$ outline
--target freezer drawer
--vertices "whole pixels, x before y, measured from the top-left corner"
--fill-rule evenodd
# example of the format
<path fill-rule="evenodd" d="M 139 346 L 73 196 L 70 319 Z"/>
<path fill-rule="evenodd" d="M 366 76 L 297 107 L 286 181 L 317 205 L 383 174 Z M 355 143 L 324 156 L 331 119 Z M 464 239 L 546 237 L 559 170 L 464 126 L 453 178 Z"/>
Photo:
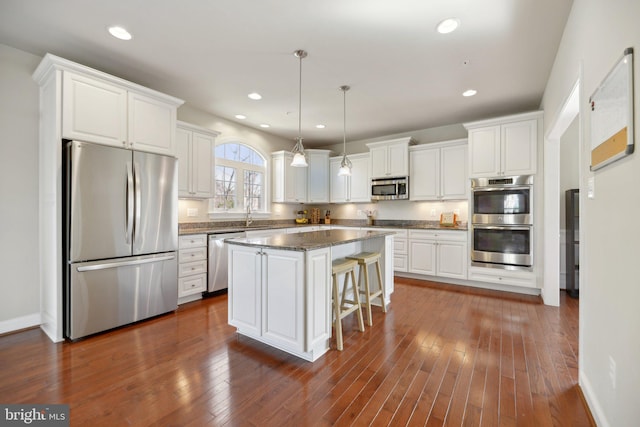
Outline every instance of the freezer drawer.
<path fill-rule="evenodd" d="M 70 264 L 69 282 L 66 297 L 66 315 L 65 330 L 67 338 L 76 339 L 177 309 L 177 253 L 171 252 L 146 256 L 129 257 L 103 261 L 97 261 Z"/>

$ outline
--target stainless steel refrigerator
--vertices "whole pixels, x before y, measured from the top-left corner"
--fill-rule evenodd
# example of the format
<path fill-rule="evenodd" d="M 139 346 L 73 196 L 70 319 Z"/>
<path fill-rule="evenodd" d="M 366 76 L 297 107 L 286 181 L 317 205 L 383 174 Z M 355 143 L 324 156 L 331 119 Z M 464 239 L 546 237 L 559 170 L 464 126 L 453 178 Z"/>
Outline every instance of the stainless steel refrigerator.
<path fill-rule="evenodd" d="M 65 142 L 64 178 L 65 226 L 63 232 L 66 256 L 65 265 L 65 334 L 67 338 L 76 339 L 177 309 L 177 257 L 178 235 L 177 190 L 177 160 L 172 157 L 77 141 Z"/>

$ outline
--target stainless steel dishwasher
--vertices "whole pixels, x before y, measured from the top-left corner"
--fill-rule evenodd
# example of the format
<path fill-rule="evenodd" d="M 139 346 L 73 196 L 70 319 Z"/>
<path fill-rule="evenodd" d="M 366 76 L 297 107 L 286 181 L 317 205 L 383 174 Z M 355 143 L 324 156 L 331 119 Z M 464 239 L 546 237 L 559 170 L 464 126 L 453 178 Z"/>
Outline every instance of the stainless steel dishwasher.
<path fill-rule="evenodd" d="M 213 292 L 222 290 L 228 288 L 228 248 L 224 241 L 226 239 L 246 236 L 244 232 L 233 232 L 231 233 L 210 234 L 208 242 L 208 285 L 207 292 Z"/>

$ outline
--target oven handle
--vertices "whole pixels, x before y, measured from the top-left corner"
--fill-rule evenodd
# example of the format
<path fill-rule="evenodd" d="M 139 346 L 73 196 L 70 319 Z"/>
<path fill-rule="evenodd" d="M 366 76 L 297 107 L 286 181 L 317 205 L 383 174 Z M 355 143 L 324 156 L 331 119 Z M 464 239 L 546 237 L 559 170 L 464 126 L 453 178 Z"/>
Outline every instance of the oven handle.
<path fill-rule="evenodd" d="M 492 192 L 496 191 L 517 190 L 529 190 L 533 187 L 530 185 L 524 185 L 520 186 L 515 186 L 493 187 L 472 187 L 472 191 L 475 192 Z"/>
<path fill-rule="evenodd" d="M 473 224 L 473 228 L 475 229 L 498 230 L 504 230 L 525 231 L 532 230 L 533 226 L 517 226 L 503 225 L 499 226 L 491 225 L 481 225 Z"/>

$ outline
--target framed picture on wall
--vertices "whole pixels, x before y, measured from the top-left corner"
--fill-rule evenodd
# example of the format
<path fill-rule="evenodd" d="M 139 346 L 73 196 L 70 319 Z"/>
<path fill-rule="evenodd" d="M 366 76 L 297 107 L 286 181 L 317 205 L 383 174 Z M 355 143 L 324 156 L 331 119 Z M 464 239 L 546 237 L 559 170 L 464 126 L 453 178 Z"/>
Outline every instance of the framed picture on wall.
<path fill-rule="evenodd" d="M 634 131 L 633 126 L 634 122 L 633 99 L 633 48 L 627 48 L 621 58 L 590 97 L 591 149 L 591 170 L 595 171 L 633 153 L 634 149 Z"/>

